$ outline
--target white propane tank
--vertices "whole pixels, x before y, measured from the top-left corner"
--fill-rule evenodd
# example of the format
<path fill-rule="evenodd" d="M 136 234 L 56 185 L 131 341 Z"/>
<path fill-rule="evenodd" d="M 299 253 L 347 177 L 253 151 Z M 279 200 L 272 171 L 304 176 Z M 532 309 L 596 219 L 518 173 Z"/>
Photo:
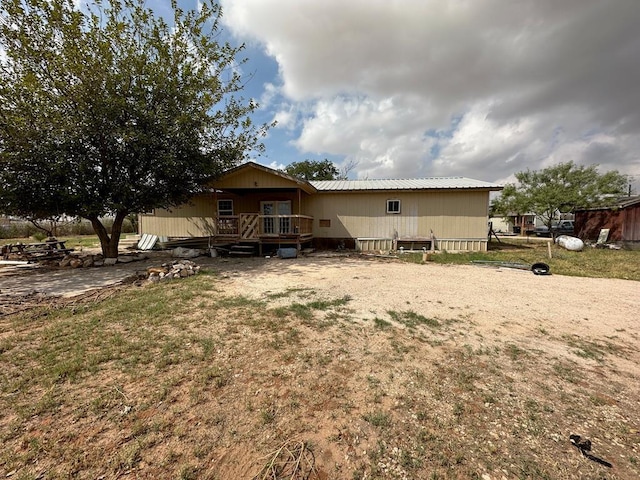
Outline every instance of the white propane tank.
<path fill-rule="evenodd" d="M 584 243 L 580 238 L 565 235 L 561 235 L 556 238 L 555 242 L 566 249 L 570 251 L 582 251 L 584 247 Z"/>

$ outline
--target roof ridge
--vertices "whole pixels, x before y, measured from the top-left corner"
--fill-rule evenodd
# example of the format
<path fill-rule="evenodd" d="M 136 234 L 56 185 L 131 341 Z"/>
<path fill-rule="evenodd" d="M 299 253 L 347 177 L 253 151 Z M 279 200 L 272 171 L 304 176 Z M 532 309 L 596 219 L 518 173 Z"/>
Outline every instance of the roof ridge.
<path fill-rule="evenodd" d="M 460 176 L 433 176 L 429 177 L 422 177 L 392 178 L 365 179 L 345 179 L 323 180 L 309 180 L 315 182 L 333 182 L 346 181 L 344 182 L 353 181 L 412 181 L 421 180 L 444 179 L 463 179 L 475 180 L 468 177 Z"/>

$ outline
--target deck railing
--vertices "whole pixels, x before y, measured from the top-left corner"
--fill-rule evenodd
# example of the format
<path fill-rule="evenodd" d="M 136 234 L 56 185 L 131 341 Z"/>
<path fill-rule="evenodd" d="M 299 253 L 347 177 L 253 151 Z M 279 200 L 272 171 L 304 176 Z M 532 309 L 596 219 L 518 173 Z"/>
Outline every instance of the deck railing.
<path fill-rule="evenodd" d="M 224 237 L 240 237 L 244 239 L 255 239 L 261 237 L 309 237 L 312 235 L 313 221 L 313 217 L 304 215 L 270 215 L 248 214 L 242 214 L 230 216 L 220 216 L 216 218 L 214 235 Z"/>

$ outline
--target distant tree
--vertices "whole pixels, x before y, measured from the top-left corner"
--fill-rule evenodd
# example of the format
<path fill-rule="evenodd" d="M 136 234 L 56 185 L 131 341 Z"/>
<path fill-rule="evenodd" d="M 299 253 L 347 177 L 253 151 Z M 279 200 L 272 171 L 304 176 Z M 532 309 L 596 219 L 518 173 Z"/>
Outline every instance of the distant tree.
<path fill-rule="evenodd" d="M 308 181 L 317 180 L 333 180 L 340 179 L 340 173 L 337 167 L 332 162 L 327 159 L 321 160 L 306 160 L 299 162 L 294 162 L 285 167 L 284 171 L 288 174 Z"/>
<path fill-rule="evenodd" d="M 343 164 L 343 165 L 340 169 L 339 176 L 338 174 L 337 180 L 347 180 L 348 178 L 349 173 L 353 170 L 358 166 L 359 162 L 355 160 L 350 160 Z"/>
<path fill-rule="evenodd" d="M 218 43 L 221 9 L 215 0 L 202 0 L 199 9 L 185 12 L 172 0 L 173 17 L 170 25 L 144 6 L 144 0 L 94 0 L 88 14 L 76 9 L 74 0 L 0 0 L 0 99 L 0 212 L 36 220 L 64 215 L 88 219 L 99 237 L 104 256 L 116 257 L 122 225 L 126 215 L 179 205 L 201 190 L 203 183 L 240 162 L 252 149 L 262 151 L 260 140 L 268 126 L 254 126 L 249 116 L 258 106 L 237 96 L 244 86 L 238 73 L 238 55 L 242 48 Z M 113 217 L 110 235 L 103 221 L 104 217 Z"/>
<path fill-rule="evenodd" d="M 616 171 L 612 171 L 602 174 L 598 173 L 598 165 L 584 166 L 579 166 L 570 161 L 537 171 L 529 170 L 515 174 L 518 184 L 507 184 L 500 195 L 492 204 L 493 211 L 497 214 L 505 216 L 511 213 L 520 214 L 531 212 L 537 215 L 551 231 L 552 222 L 559 212 L 567 212 L 579 207 L 591 207 L 601 205 L 610 197 L 624 194 L 628 178 Z"/>

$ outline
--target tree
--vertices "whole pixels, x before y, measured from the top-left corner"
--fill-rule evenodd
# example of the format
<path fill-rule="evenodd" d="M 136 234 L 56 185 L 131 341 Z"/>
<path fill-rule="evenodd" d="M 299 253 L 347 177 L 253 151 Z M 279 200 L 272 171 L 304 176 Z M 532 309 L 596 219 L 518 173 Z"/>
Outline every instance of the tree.
<path fill-rule="evenodd" d="M 340 173 L 336 166 L 332 162 L 327 159 L 321 161 L 317 160 L 306 160 L 299 162 L 294 162 L 285 167 L 284 171 L 288 174 L 307 181 L 318 180 L 333 180 L 340 179 Z"/>
<path fill-rule="evenodd" d="M 579 166 L 570 161 L 537 171 L 526 170 L 515 174 L 518 184 L 507 184 L 502 192 L 501 196 L 492 202 L 492 208 L 495 213 L 506 216 L 511 213 L 522 214 L 529 212 L 535 213 L 551 231 L 552 222 L 556 217 L 558 212 L 567 212 L 579 207 L 591 207 L 603 204 L 607 199 L 624 193 L 627 181 L 627 177 L 613 170 L 603 174 L 598 173 L 598 165 L 584 166 Z"/>
<path fill-rule="evenodd" d="M 203 184 L 238 163 L 252 151 L 262 152 L 261 139 L 269 125 L 253 126 L 250 116 L 258 105 L 237 95 L 243 89 L 236 57 L 243 48 L 217 42 L 221 8 L 212 0 L 204 0 L 199 11 L 184 11 L 172 0 L 173 17 L 171 26 L 144 6 L 144 0 L 97 0 L 87 14 L 75 9 L 74 0 L 0 0 L 0 58 L 0 211 L 37 220 L 63 214 L 90 219 L 106 257 L 116 257 L 122 224 L 127 215 L 182 204 L 203 188 Z M 114 217 L 110 235 L 101 220 L 106 216 Z"/>

